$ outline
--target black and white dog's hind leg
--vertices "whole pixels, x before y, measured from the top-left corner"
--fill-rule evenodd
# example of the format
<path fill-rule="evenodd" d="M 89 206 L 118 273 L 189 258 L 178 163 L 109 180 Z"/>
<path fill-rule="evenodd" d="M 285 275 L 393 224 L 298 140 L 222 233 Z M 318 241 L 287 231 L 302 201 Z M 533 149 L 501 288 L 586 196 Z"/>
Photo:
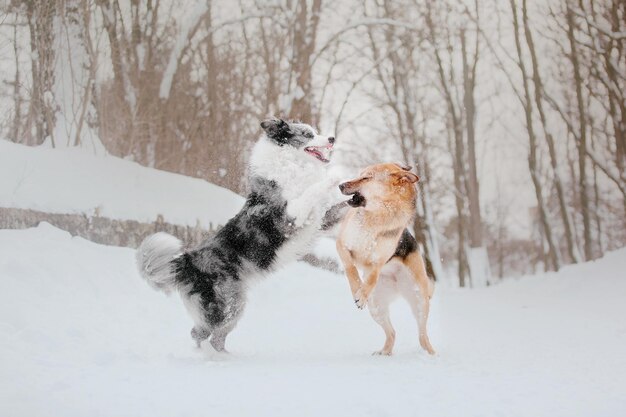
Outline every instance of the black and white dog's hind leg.
<path fill-rule="evenodd" d="M 235 327 L 242 316 L 245 306 L 245 294 L 240 294 L 237 296 L 232 298 L 230 302 L 224 305 L 223 311 L 226 313 L 219 323 L 214 323 L 209 342 L 214 349 L 219 352 L 226 352 L 224 347 L 225 345 L 226 338 Z"/>
<path fill-rule="evenodd" d="M 191 260 L 189 253 L 183 253 L 181 243 L 177 238 L 165 233 L 157 233 L 145 239 L 136 252 L 137 263 L 142 277 L 154 288 L 168 294 L 177 289 L 184 305 L 194 322 L 194 326 L 190 333 L 197 346 L 210 337 L 212 346 L 219 351 L 223 351 L 226 337 L 235 326 L 241 315 L 245 304 L 245 294 L 241 281 L 225 275 L 221 276 L 222 285 L 215 285 L 215 280 L 197 268 Z M 223 285 L 224 281 L 231 284 Z"/>
<path fill-rule="evenodd" d="M 202 342 L 211 336 L 211 332 L 208 328 L 200 326 L 194 326 L 191 330 L 191 336 L 196 342 L 198 348 L 202 347 L 201 346 L 201 342 Z"/>
<path fill-rule="evenodd" d="M 206 324 L 202 325 L 195 325 L 191 331 L 191 336 L 196 342 L 198 348 L 200 348 L 202 342 L 210 338 L 209 342 L 214 349 L 218 352 L 225 352 L 225 344 L 226 338 L 231 331 L 235 328 L 240 317 L 240 313 L 238 316 L 233 318 L 228 322 L 224 323 L 220 326 L 211 330 Z"/>
<path fill-rule="evenodd" d="M 244 285 L 241 280 L 229 275 L 223 270 L 221 275 L 214 271 L 207 273 L 203 272 L 190 260 L 194 253 L 197 257 L 206 257 L 201 248 L 198 252 L 187 253 L 174 261 L 178 266 L 180 273 L 180 278 L 179 292 L 184 305 L 194 322 L 194 326 L 191 331 L 191 335 L 197 346 L 201 348 L 201 343 L 208 339 L 211 344 L 216 351 L 224 351 L 224 345 L 226 337 L 235 327 L 243 312 L 245 305 Z M 217 258 L 213 258 L 209 253 L 204 262 L 211 260 L 215 262 Z"/>
<path fill-rule="evenodd" d="M 188 312 L 194 321 L 194 326 L 191 330 L 191 336 L 199 349 L 202 342 L 208 339 L 211 345 L 216 351 L 220 352 L 225 351 L 224 347 L 226 338 L 231 331 L 235 328 L 243 312 L 245 304 L 242 297 L 238 296 L 231 299 L 229 303 L 214 302 L 214 297 L 204 296 L 200 293 L 192 294 L 187 291 L 181 291 L 181 297 Z"/>
<path fill-rule="evenodd" d="M 211 345 L 216 351 L 221 352 L 226 352 L 224 347 L 226 338 L 230 332 L 234 329 L 240 317 L 238 317 L 225 324 L 221 327 L 214 330 L 210 340 Z"/>
<path fill-rule="evenodd" d="M 173 261 L 182 255 L 182 243 L 176 238 L 166 233 L 161 232 L 150 236 L 144 240 L 136 252 L 136 259 L 141 275 L 154 289 L 162 291 L 168 294 L 173 290 L 178 288 L 176 276 L 176 267 Z M 201 342 L 209 337 L 211 333 L 210 327 L 205 324 L 197 296 L 184 296 L 181 292 L 181 296 L 186 307 L 194 319 L 196 324 L 191 331 L 191 337 L 195 340 L 198 347 L 200 347 Z"/>

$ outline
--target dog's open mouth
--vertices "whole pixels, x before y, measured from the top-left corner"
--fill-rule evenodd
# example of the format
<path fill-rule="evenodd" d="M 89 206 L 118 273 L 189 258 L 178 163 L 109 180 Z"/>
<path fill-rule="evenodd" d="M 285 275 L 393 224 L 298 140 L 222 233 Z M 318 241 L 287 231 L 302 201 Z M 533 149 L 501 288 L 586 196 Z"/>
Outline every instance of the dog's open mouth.
<path fill-rule="evenodd" d="M 313 156 L 322 162 L 326 163 L 330 162 L 330 155 L 333 145 L 329 144 L 324 146 L 309 146 L 304 148 L 304 151 Z"/>
<path fill-rule="evenodd" d="M 364 207 L 366 204 L 366 200 L 364 196 L 357 191 L 353 194 L 351 199 L 346 203 L 352 207 Z"/>

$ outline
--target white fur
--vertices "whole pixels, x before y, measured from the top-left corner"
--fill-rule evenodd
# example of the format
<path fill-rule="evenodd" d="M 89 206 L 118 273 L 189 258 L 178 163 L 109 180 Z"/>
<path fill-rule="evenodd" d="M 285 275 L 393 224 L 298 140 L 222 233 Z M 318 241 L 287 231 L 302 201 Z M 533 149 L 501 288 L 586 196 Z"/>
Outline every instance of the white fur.
<path fill-rule="evenodd" d="M 419 317 L 422 307 L 421 298 L 419 295 L 419 288 L 411 274 L 403 264 L 396 260 L 392 260 L 384 266 L 380 273 L 378 281 L 368 300 L 368 307 L 373 317 L 380 320 L 388 320 L 389 316 L 389 307 L 392 302 L 400 297 L 404 298 L 409 305 L 417 321 Z"/>
<path fill-rule="evenodd" d="M 182 243 L 176 238 L 166 233 L 159 232 L 145 239 L 137 250 L 136 255 L 137 264 L 142 276 L 153 288 L 169 293 L 173 288 L 175 281 L 171 261 L 182 253 Z"/>
<path fill-rule="evenodd" d="M 343 243 L 348 250 L 353 250 L 356 248 L 362 248 L 363 252 L 367 252 L 369 261 L 375 264 L 380 262 L 379 253 L 376 249 L 377 242 L 376 239 L 376 235 L 372 229 L 365 227 L 362 214 L 364 210 L 364 207 L 359 207 L 353 221 L 348 223 L 343 233 Z M 366 242 L 367 246 L 363 246 L 364 242 Z"/>
<path fill-rule="evenodd" d="M 275 181 L 283 188 L 283 197 L 289 202 L 301 195 L 303 190 L 324 178 L 328 166 L 302 150 L 287 146 L 280 147 L 271 142 L 267 137 L 263 136 L 256 144 L 253 149 L 250 161 L 251 174 Z"/>
<path fill-rule="evenodd" d="M 179 291 L 181 299 L 185 307 L 192 319 L 195 325 L 200 327 L 204 327 L 204 310 L 201 305 L 200 300 L 200 294 L 190 294 L 190 286 L 186 288 L 183 288 Z"/>
<path fill-rule="evenodd" d="M 275 267 L 276 269 L 305 255 L 309 250 L 319 231 L 319 224 L 311 223 L 300 228 L 295 235 L 290 237 L 278 250 L 276 254 L 276 258 Z"/>
<path fill-rule="evenodd" d="M 283 197 L 287 202 L 287 214 L 295 219 L 295 225 L 298 230 L 295 235 L 290 237 L 277 254 L 278 264 L 283 264 L 304 254 L 314 238 L 325 212 L 333 204 L 340 201 L 341 195 L 338 191 L 337 187 L 340 182 L 340 177 L 328 168 L 330 164 L 320 161 L 302 149 L 298 149 L 291 146 L 278 146 L 269 139 L 263 135 L 254 147 L 251 155 L 250 166 L 252 175 L 256 175 L 276 182 L 281 188 Z M 329 144 L 328 137 L 316 134 L 314 138 L 305 146 L 324 146 Z M 309 129 L 314 132 L 310 126 L 301 124 Z"/>
<path fill-rule="evenodd" d="M 381 270 L 377 284 L 373 291 L 377 293 L 379 300 L 389 303 L 399 296 L 406 298 L 411 298 L 415 296 L 419 290 L 415 281 L 405 266 L 400 262 L 396 260 L 391 260 Z"/>
<path fill-rule="evenodd" d="M 288 202 L 300 196 L 305 189 L 325 178 L 330 164 L 320 161 L 313 156 L 305 152 L 303 148 L 299 149 L 289 146 L 278 146 L 263 134 L 253 148 L 250 160 L 251 174 L 275 181 L 283 188 L 283 196 Z M 312 127 L 306 124 L 295 124 L 310 130 L 315 136 L 305 146 L 325 146 L 329 144 L 327 136 L 318 135 Z"/>

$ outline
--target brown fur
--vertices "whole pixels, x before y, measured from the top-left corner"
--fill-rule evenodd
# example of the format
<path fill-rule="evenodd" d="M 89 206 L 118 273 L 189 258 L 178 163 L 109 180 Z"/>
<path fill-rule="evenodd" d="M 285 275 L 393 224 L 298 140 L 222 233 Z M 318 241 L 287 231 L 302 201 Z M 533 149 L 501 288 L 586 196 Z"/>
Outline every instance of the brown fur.
<path fill-rule="evenodd" d="M 412 221 L 415 215 L 416 183 L 419 179 L 416 175 L 410 172 L 408 167 L 403 167 L 397 164 L 388 163 L 370 166 L 363 171 L 359 177 L 340 186 L 343 193 L 349 195 L 358 192 L 365 198 L 365 206 L 351 208 L 341 223 L 337 245 L 338 252 L 343 263 L 353 297 L 357 306 L 363 309 L 367 304 L 374 320 L 382 326 L 385 332 L 386 340 L 382 350 L 375 353 L 391 355 L 395 339 L 395 333 L 388 316 L 388 300 L 374 300 L 370 303 L 370 297 L 377 284 L 382 269 L 391 262 L 402 266 L 412 277 L 415 285 L 419 288 L 419 294 L 414 291 L 401 294 L 409 301 L 418 322 L 420 345 L 431 354 L 435 354 L 427 334 L 426 324 L 429 311 L 429 300 L 432 294 L 433 287 L 426 273 L 422 257 L 417 251 L 413 251 L 403 258 L 394 254 L 402 233 Z M 364 272 L 364 281 L 360 280 L 359 269 Z M 399 272 L 389 278 L 395 283 Z"/>

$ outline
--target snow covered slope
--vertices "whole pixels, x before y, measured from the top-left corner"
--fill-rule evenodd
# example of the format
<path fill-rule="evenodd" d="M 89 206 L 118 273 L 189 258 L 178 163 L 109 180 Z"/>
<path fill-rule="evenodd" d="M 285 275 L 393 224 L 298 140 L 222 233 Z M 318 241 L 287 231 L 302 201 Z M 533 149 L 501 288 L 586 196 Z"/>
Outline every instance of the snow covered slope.
<path fill-rule="evenodd" d="M 23 208 L 55 213 L 79 213 L 92 214 L 97 211 L 100 216 L 121 220 L 135 220 L 143 222 L 153 222 L 160 213 L 168 223 L 195 226 L 198 219 L 205 228 L 211 222 L 215 225 L 222 225 L 243 206 L 243 198 L 232 192 L 202 180 L 143 167 L 136 163 L 109 156 L 96 156 L 77 148 L 60 150 L 41 147 L 29 147 L 0 140 L 0 207 Z"/>
<path fill-rule="evenodd" d="M 360 416 L 622 416 L 626 407 L 626 278 L 626 251 L 616 252 L 597 262 L 564 269 L 561 273 L 519 279 L 489 288 L 467 291 L 437 290 L 433 301 L 431 339 L 439 354 L 432 358 L 419 349 L 415 326 L 407 307 L 398 303 L 392 313 L 399 339 L 394 357 L 373 357 L 369 354 L 383 344 L 383 334 L 365 312 L 355 309 L 344 278 L 297 262 L 252 287 L 245 316 L 227 343 L 228 356 L 195 349 L 189 335 L 191 324 L 178 297 L 155 293 L 136 275 L 131 249 L 96 245 L 44 224 L 31 230 L 0 230 L 0 416 L 85 416 Z"/>

